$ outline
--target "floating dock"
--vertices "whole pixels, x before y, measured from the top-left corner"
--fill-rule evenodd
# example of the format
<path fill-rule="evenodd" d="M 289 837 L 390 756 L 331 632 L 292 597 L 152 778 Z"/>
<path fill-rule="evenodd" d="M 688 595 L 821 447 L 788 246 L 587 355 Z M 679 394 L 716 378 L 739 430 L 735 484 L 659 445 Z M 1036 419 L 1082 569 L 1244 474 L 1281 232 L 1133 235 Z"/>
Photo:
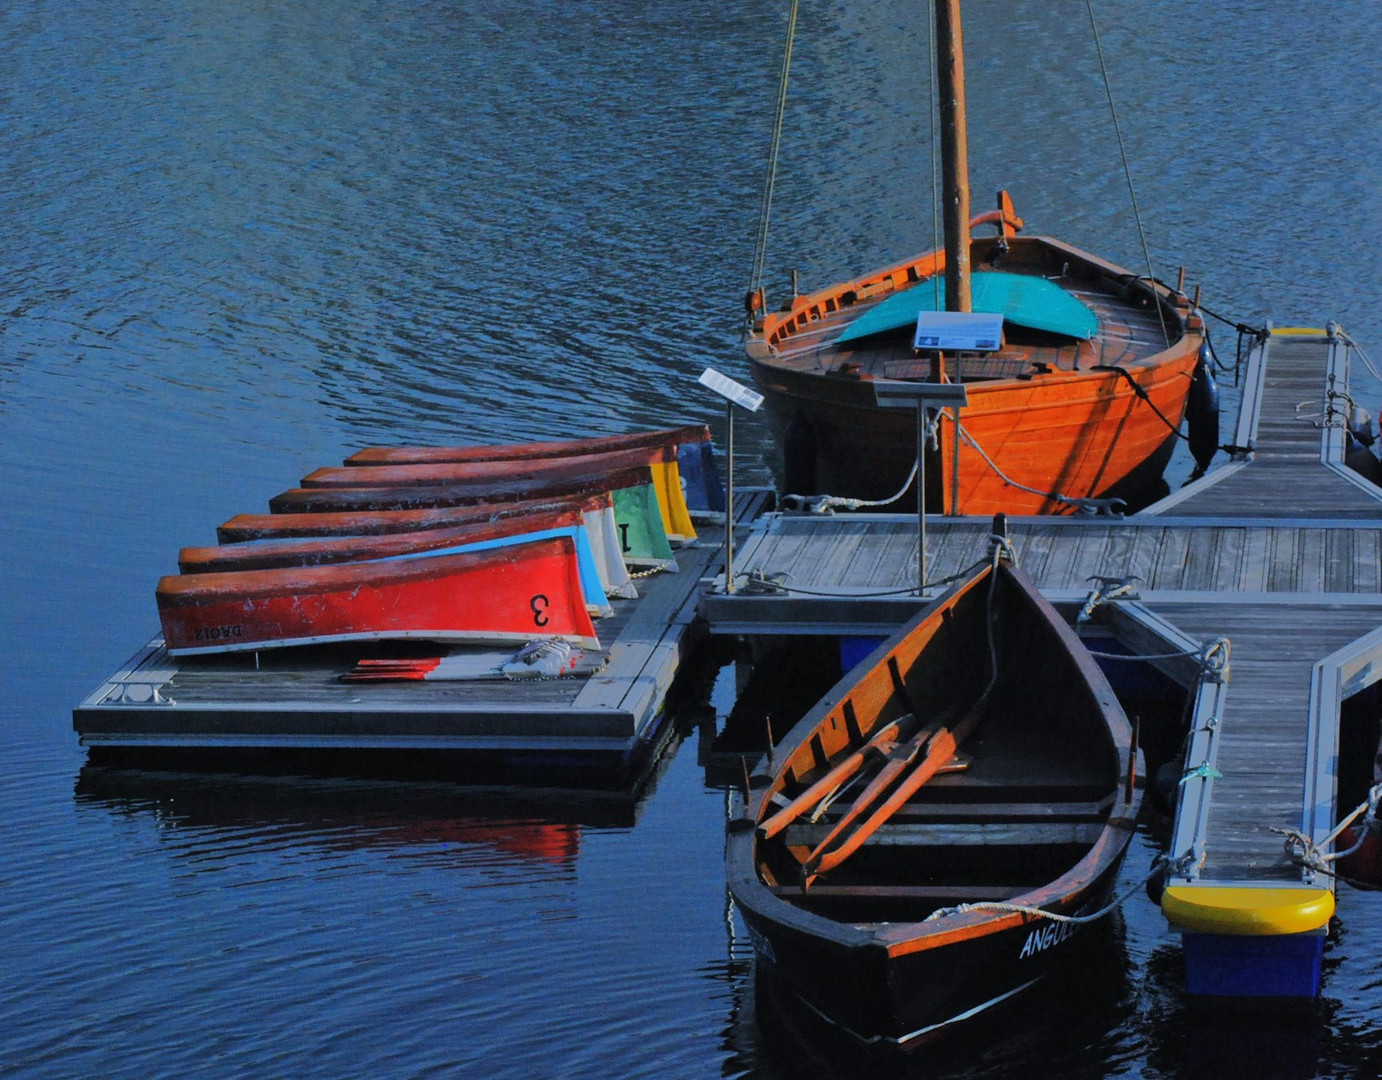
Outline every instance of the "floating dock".
<path fill-rule="evenodd" d="M 1346 466 L 1349 341 L 1320 331 L 1274 333 L 1250 350 L 1234 460 L 1140 514 L 1124 519 L 1090 517 L 1009 519 L 1009 535 L 1020 565 L 1051 600 L 1083 614 L 1100 635 L 1111 634 L 1194 693 L 1194 715 L 1178 794 L 1163 912 L 1184 941 L 1189 991 L 1196 994 L 1301 997 L 1316 993 L 1326 925 L 1334 909 L 1333 879 L 1287 852 L 1288 835 L 1298 854 L 1324 842 L 1335 822 L 1340 702 L 1382 677 L 1382 490 Z M 707 596 L 701 607 L 713 634 L 886 635 L 917 610 L 917 520 L 893 515 L 773 515 L 762 520 L 738 554 L 739 587 Z M 928 518 L 927 581 L 939 583 L 969 570 L 992 547 L 988 519 Z"/>
<path fill-rule="evenodd" d="M 317 768 L 345 762 L 450 777 L 480 777 L 496 783 L 543 773 L 577 785 L 628 786 L 666 734 L 662 704 L 682 660 L 704 631 L 696 616 L 701 579 L 723 571 L 723 525 L 702 526 L 698 543 L 675 551 L 678 573 L 660 572 L 637 579 L 638 599 L 613 599 L 615 614 L 596 623 L 603 649 L 586 652 L 581 664 L 593 675 L 512 681 L 498 676 L 375 682 L 344 681 L 360 659 L 392 655 L 387 644 L 297 648 L 204 657 L 171 658 L 157 637 L 74 709 L 74 727 L 95 762 L 144 764 L 183 760 L 196 753 L 282 768 L 289 762 Z M 492 669 L 509 655 L 441 648 L 440 652 L 468 659 L 476 672 Z M 737 516 L 744 520 L 761 511 L 766 492 L 740 500 Z M 416 647 L 401 646 L 402 655 L 417 654 Z"/>

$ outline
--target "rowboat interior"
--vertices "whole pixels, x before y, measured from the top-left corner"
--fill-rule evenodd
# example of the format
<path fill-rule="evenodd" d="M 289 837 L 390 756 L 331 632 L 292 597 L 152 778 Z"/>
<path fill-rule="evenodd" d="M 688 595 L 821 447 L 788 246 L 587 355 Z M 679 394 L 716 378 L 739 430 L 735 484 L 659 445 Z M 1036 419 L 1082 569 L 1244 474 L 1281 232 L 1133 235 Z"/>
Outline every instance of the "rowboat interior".
<path fill-rule="evenodd" d="M 873 668 L 805 742 L 781 749 L 792 756 L 763 805 L 756 847 L 757 872 L 773 894 L 794 906 L 839 922 L 861 925 L 920 922 L 939 908 L 970 902 L 1012 900 L 1061 877 L 1090 852 L 1120 795 L 1118 754 L 1092 700 L 1086 702 L 1041 620 L 1012 607 L 993 623 L 992 652 L 982 646 L 991 603 L 987 583 L 971 591 L 934 630 L 929 640 L 909 640 Z M 849 856 L 825 871 L 814 870 L 812 854 L 831 847 L 830 836 L 877 772 L 938 726 L 956 734 L 960 747 Z M 873 762 L 850 774 L 848 761 L 861 752 Z"/>

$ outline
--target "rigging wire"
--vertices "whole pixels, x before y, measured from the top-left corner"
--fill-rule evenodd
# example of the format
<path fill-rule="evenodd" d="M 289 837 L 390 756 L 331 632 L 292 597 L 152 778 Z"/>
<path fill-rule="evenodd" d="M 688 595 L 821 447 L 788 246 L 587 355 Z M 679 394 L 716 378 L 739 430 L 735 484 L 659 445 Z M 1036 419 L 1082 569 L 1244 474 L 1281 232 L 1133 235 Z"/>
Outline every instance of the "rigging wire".
<path fill-rule="evenodd" d="M 1124 141 L 1115 105 L 1101 42 L 1095 19 L 1092 0 L 1086 0 L 1086 5 L 1112 121 L 1117 139 L 1124 173 L 1130 196 L 1134 218 L 1150 280 L 1156 280 L 1138 204 Z M 1169 347 L 1170 336 L 1159 301 L 1155 304 L 1164 339 Z"/>
<path fill-rule="evenodd" d="M 930 158 L 932 216 L 932 251 L 941 251 L 943 242 L 940 233 L 941 212 L 941 189 L 938 112 L 939 88 L 938 60 L 937 53 L 935 0 L 927 5 L 928 19 L 927 51 L 929 58 L 929 95 L 927 111 L 929 125 L 928 138 Z M 933 303 L 937 309 L 941 306 L 940 290 L 944 275 L 932 274 Z"/>
<path fill-rule="evenodd" d="M 748 291 L 750 295 L 761 290 L 765 262 L 772 202 L 785 113 L 789 76 L 800 0 L 793 0 L 790 11 L 783 59 L 779 80 L 775 118 L 770 146 L 769 161 L 762 191 L 757 235 Z"/>

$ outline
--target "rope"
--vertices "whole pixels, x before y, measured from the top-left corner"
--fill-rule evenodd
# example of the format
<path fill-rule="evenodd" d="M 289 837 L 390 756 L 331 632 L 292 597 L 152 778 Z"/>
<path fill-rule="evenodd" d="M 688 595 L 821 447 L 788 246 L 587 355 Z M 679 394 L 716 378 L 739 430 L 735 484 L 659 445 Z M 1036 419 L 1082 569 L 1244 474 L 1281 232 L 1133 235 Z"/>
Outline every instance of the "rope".
<path fill-rule="evenodd" d="M 853 510 L 868 507 L 886 506 L 896 502 L 903 497 L 910 488 L 918 472 L 918 463 L 914 461 L 908 477 L 901 488 L 892 496 L 886 499 L 872 501 L 838 496 L 807 496 L 787 494 L 782 497 L 784 501 L 790 500 L 807 507 L 814 513 L 825 514 L 833 513 L 835 509 L 846 509 Z"/>
<path fill-rule="evenodd" d="M 1286 836 L 1285 849 L 1288 856 L 1294 862 L 1309 869 L 1332 875 L 1336 874 L 1330 864 L 1355 852 L 1362 846 L 1368 831 L 1382 827 L 1378 820 L 1379 804 L 1382 804 L 1382 784 L 1377 784 L 1370 789 L 1367 799 L 1342 820 L 1329 834 L 1317 843 L 1299 831 L 1285 828 L 1273 827 L 1273 832 Z M 1323 850 L 1331 845 L 1360 815 L 1365 815 L 1364 824 L 1355 843 L 1347 849 L 1330 853 Z"/>
<path fill-rule="evenodd" d="M 1128 382 L 1136 396 L 1151 408 L 1154 413 L 1173 434 L 1178 438 L 1189 441 L 1188 435 L 1181 432 L 1177 426 L 1172 424 L 1169 420 L 1155 405 L 1151 400 L 1145 388 L 1138 384 L 1130 372 L 1116 364 L 1094 365 L 1093 370 L 1114 372 L 1124 377 Z"/>
<path fill-rule="evenodd" d="M 1027 915 L 1060 923 L 1083 925 L 1092 923 L 1110 914 L 1138 892 L 1145 888 L 1146 884 L 1162 872 L 1165 861 L 1160 855 L 1153 863 L 1152 871 L 1137 882 L 1124 893 L 1096 912 L 1082 916 L 1060 914 L 1035 906 L 998 901 L 979 901 L 940 908 L 928 915 L 922 922 L 927 922 L 950 915 L 981 911 L 993 911 Z"/>
<path fill-rule="evenodd" d="M 1137 230 L 1150 277 L 1154 275 L 1150 253 L 1143 226 L 1125 146 L 1117 114 L 1101 43 L 1093 11 L 1092 0 L 1085 0 L 1111 116 L 1119 147 L 1124 172 L 1129 192 Z M 1156 308 L 1164 339 L 1169 347 L 1171 340 L 1161 305 L 1157 303 Z"/>
<path fill-rule="evenodd" d="M 757 238 L 748 291 L 750 295 L 761 289 L 768 239 L 769 225 L 785 112 L 790 68 L 798 15 L 799 0 L 793 0 L 790 11 L 784 55 L 779 80 L 775 118 L 770 147 L 769 161 L 761 199 Z"/>
<path fill-rule="evenodd" d="M 867 593 L 852 593 L 845 594 L 806 589 L 785 584 L 785 575 L 766 576 L 761 570 L 752 570 L 742 574 L 736 574 L 736 589 L 740 589 L 738 582 L 743 581 L 742 592 L 751 595 L 796 595 L 836 599 L 859 599 L 915 596 L 915 586 Z M 987 556 L 948 576 L 926 582 L 924 588 L 929 590 L 961 580 L 989 562 Z"/>
<path fill-rule="evenodd" d="M 1219 676 L 1228 668 L 1231 650 L 1231 641 L 1224 637 L 1217 637 L 1203 644 L 1198 648 L 1158 654 L 1134 654 L 1108 653 L 1089 650 L 1090 655 L 1100 659 L 1130 661 L 1161 661 L 1189 657 L 1199 657 L 1202 676 Z"/>
<path fill-rule="evenodd" d="M 1073 497 L 1057 492 L 1049 492 L 1028 486 L 1012 479 L 1002 471 L 963 425 L 959 425 L 958 431 L 961 439 L 976 451 L 993 472 L 1006 484 L 1018 489 L 1079 510 L 1096 512 L 1109 511 L 1117 513 L 1124 502 L 1120 499 L 1100 499 Z M 943 414 L 942 418 L 952 422 L 951 417 Z"/>

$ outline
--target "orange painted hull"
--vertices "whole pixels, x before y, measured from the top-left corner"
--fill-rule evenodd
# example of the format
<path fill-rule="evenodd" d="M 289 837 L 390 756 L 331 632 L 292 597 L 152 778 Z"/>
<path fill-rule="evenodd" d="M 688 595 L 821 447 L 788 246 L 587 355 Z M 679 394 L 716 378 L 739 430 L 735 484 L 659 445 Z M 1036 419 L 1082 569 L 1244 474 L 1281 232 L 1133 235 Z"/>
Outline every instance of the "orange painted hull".
<path fill-rule="evenodd" d="M 1137 505 L 1156 489 L 1172 453 L 1204 336 L 1202 322 L 1183 296 L 1052 239 L 1022 238 L 1001 258 L 992 242 L 975 241 L 973 258 L 1035 277 L 1058 279 L 1096 313 L 1099 329 L 1091 341 L 1018 333 L 996 353 L 958 362 L 949 356 L 945 375 L 937 373 L 935 354 L 917 354 L 905 329 L 891 339 L 839 339 L 843 331 L 875 302 L 920 284 L 944 265 L 935 252 L 796 299 L 787 310 L 764 317 L 747 345 L 752 374 L 766 400 L 768 419 L 783 448 L 786 494 L 838 496 L 869 501 L 888 500 L 903 490 L 917 457 L 915 410 L 877 405 L 874 380 L 948 381 L 958 370 L 969 398 L 961 413 L 958 493 L 954 484 L 954 428 L 947 412 L 939 427 L 938 446 L 926 456 L 926 506 L 930 512 L 1045 514 L 1074 513 L 1080 500 L 1120 498 Z M 915 508 L 915 488 L 883 509 L 901 511 Z"/>

